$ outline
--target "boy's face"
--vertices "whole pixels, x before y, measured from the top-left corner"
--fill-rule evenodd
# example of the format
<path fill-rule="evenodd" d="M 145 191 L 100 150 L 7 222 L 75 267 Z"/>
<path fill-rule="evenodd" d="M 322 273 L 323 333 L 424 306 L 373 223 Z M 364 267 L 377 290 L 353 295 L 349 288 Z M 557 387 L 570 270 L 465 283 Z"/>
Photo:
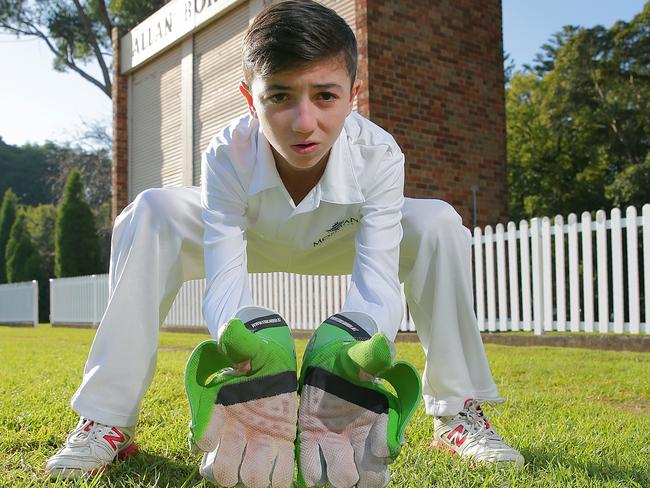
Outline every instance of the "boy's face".
<path fill-rule="evenodd" d="M 350 78 L 342 60 L 336 58 L 312 63 L 298 69 L 278 73 L 266 79 L 255 77 L 249 87 L 243 82 L 239 88 L 247 101 L 251 114 L 258 119 L 263 132 L 272 147 L 277 164 L 285 170 L 298 172 L 315 167 L 320 161 L 325 162 L 331 148 L 341 131 L 346 117 L 351 111 L 353 101 L 359 90 L 361 84 L 357 81 L 351 86 Z"/>

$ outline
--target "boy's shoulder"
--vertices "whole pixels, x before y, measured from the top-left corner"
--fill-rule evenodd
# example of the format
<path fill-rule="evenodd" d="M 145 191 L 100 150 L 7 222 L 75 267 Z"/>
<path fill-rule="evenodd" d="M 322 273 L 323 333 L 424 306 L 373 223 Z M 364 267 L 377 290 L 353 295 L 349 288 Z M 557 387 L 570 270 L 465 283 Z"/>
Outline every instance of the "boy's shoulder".
<path fill-rule="evenodd" d="M 247 181 L 250 177 L 257 160 L 259 124 L 255 118 L 247 114 L 233 120 L 216 134 L 212 139 L 204 153 L 203 164 L 209 166 L 218 173 L 229 173 L 241 181 Z"/>
<path fill-rule="evenodd" d="M 379 150 L 388 150 L 393 153 L 401 151 L 393 136 L 387 131 L 378 125 L 356 112 L 352 112 L 345 120 L 344 128 L 347 138 L 348 144 L 353 147 L 357 146 L 369 148 L 376 148 Z"/>

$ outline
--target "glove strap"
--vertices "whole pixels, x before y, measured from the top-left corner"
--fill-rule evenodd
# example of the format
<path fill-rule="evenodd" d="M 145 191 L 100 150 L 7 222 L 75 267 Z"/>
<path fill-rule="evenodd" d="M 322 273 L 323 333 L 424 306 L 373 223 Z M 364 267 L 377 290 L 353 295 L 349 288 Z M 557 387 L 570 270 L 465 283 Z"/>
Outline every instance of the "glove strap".
<path fill-rule="evenodd" d="M 188 359 L 185 370 L 185 386 L 189 401 L 191 416 L 191 435 L 196 438 L 201 438 L 204 433 L 194 430 L 208 424 L 209 418 L 200 418 L 200 416 L 209 416 L 216 399 L 219 389 L 216 379 L 215 373 L 232 366 L 231 361 L 219 350 L 217 341 L 207 340 L 196 346 Z"/>
<path fill-rule="evenodd" d="M 395 390 L 397 396 L 390 399 L 389 415 L 387 439 L 387 444 L 392 457 L 396 457 L 399 452 L 404 441 L 404 433 L 408 424 L 415 412 L 421 399 L 422 386 L 419 374 L 416 368 L 406 361 L 396 361 L 392 367 L 378 376 L 387 381 Z"/>

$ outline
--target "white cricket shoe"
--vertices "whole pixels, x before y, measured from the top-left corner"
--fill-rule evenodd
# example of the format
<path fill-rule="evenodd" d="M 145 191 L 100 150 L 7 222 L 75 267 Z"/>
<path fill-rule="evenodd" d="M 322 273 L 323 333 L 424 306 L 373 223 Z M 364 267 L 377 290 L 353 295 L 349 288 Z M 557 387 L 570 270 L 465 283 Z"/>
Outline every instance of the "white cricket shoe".
<path fill-rule="evenodd" d="M 106 471 L 114 460 L 137 454 L 137 445 L 133 442 L 134 434 L 134 429 L 104 425 L 82 417 L 76 427 L 67 438 L 62 448 L 46 462 L 46 474 L 54 478 L 76 478 L 86 474 L 93 475 L 102 471 Z"/>
<path fill-rule="evenodd" d="M 431 446 L 460 457 L 470 459 L 474 462 L 505 463 L 513 464 L 520 469 L 524 463 L 524 458 L 518 451 L 505 443 L 492 427 L 480 406 L 480 402 L 474 399 L 470 399 L 465 402 L 464 409 L 455 416 L 434 418 L 434 439 Z"/>

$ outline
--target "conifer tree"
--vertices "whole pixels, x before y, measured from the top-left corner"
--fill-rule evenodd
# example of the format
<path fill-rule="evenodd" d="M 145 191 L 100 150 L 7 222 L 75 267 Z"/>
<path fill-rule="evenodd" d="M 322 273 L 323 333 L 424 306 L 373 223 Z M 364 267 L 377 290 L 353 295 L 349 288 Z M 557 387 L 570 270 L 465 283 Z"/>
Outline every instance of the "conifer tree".
<path fill-rule="evenodd" d="M 57 215 L 55 229 L 55 276 L 64 277 L 86 275 L 100 272 L 99 252 L 98 239 L 93 214 L 83 195 L 83 187 L 79 170 L 73 169 L 68 176 L 64 191 L 64 195 L 57 209 Z"/>
<path fill-rule="evenodd" d="M 11 189 L 5 191 L 1 207 L 0 208 L 0 283 L 6 283 L 7 281 L 5 255 L 6 250 L 10 237 L 11 230 L 16 219 L 17 207 L 17 198 Z"/>
<path fill-rule="evenodd" d="M 25 217 L 21 212 L 16 219 L 10 233 L 10 238 L 5 251 L 6 267 L 6 271 L 8 282 L 12 283 L 26 281 L 45 279 L 44 275 L 41 257 L 31 240 L 26 228 Z"/>
<path fill-rule="evenodd" d="M 10 238 L 5 253 L 8 282 L 12 283 L 36 280 L 38 284 L 39 296 L 39 322 L 47 322 L 49 317 L 49 282 L 44 259 L 32 241 L 29 233 L 25 214 L 20 211 L 10 232 Z"/>

